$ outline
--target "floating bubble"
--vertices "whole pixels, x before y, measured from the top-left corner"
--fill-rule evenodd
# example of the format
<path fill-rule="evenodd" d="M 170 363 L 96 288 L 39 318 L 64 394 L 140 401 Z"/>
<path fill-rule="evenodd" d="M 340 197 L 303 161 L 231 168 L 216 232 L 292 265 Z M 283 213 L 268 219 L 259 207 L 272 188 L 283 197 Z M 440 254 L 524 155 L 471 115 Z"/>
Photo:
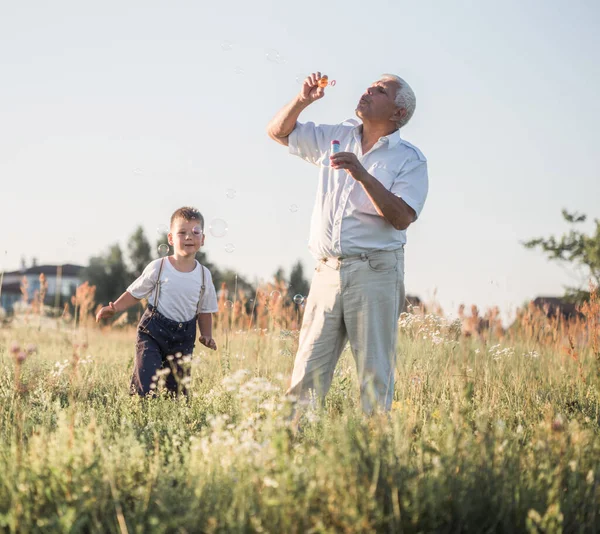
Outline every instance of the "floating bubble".
<path fill-rule="evenodd" d="M 232 42 L 226 40 L 221 43 L 221 49 L 224 51 L 230 51 L 233 49 L 233 45 Z"/>
<path fill-rule="evenodd" d="M 212 221 L 209 226 L 210 232 L 214 237 L 224 237 L 228 230 L 228 226 L 226 222 L 222 219 L 217 218 Z"/>
<path fill-rule="evenodd" d="M 273 300 L 281 297 L 281 293 L 279 291 L 275 290 L 274 290 L 270 293 L 269 297 L 270 299 L 274 299 Z"/>
<path fill-rule="evenodd" d="M 296 82 L 299 84 L 303 84 L 307 76 L 304 74 L 298 74 L 296 77 Z"/>
<path fill-rule="evenodd" d="M 225 307 L 231 309 L 233 306 L 233 302 L 231 300 L 227 300 L 225 303 Z"/>
<path fill-rule="evenodd" d="M 236 197 L 237 193 L 235 189 L 229 188 L 226 191 L 226 197 L 230 199 L 234 199 Z"/>
<path fill-rule="evenodd" d="M 139 175 L 143 174 L 142 170 L 138 168 L 137 168 L 133 170 L 133 172 L 135 175 Z"/>
<path fill-rule="evenodd" d="M 282 59 L 286 60 L 280 56 L 279 52 L 277 50 L 273 49 L 269 49 L 268 51 L 267 49 L 266 56 L 267 60 L 268 60 L 275 63 L 280 63 Z"/>
<path fill-rule="evenodd" d="M 229 253 L 231 253 L 235 251 L 235 245 L 232 243 L 227 243 L 225 246 L 225 251 Z"/>
<path fill-rule="evenodd" d="M 298 211 L 298 205 L 296 204 L 291 204 L 289 208 L 290 212 L 294 213 Z"/>
<path fill-rule="evenodd" d="M 168 234 L 169 230 L 169 228 L 166 224 L 162 224 L 157 227 L 157 234 L 161 236 L 165 234 Z"/>
<path fill-rule="evenodd" d="M 243 68 L 238 66 L 234 70 L 235 74 L 240 75 L 244 75 L 245 73 L 244 69 Z"/>
<path fill-rule="evenodd" d="M 300 305 L 304 302 L 305 298 L 300 294 L 296 294 L 293 298 L 293 302 L 298 305 Z"/>
<path fill-rule="evenodd" d="M 75 237 L 69 237 L 67 240 L 67 245 L 72 247 L 76 246 L 77 242 Z"/>
<path fill-rule="evenodd" d="M 169 251 L 169 245 L 167 244 L 160 244 L 158 247 L 158 252 L 161 257 L 164 257 L 168 255 Z"/>

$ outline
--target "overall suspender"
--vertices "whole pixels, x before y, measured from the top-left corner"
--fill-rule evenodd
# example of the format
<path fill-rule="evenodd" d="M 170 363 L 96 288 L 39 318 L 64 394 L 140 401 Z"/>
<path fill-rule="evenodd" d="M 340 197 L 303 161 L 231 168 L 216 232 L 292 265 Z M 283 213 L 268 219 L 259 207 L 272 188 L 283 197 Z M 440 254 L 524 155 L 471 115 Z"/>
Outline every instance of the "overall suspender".
<path fill-rule="evenodd" d="M 201 268 L 202 272 L 202 281 L 198 303 L 197 314 L 201 312 L 198 309 L 199 308 L 200 308 L 202 298 L 205 291 L 205 269 L 203 265 L 199 264 Z"/>
<path fill-rule="evenodd" d="M 164 259 L 164 256 L 161 260 L 158 276 L 155 288 L 154 299 L 154 310 L 158 311 L 157 310 L 158 306 L 158 300 L 160 293 L 160 279 L 164 264 L 165 257 Z"/>
<path fill-rule="evenodd" d="M 155 288 L 154 299 L 154 309 L 157 310 L 158 306 L 158 301 L 160 293 L 160 279 L 164 264 L 165 257 L 163 257 L 160 264 L 158 276 Z M 202 283 L 201 285 L 197 311 L 200 306 L 203 295 L 205 291 L 205 269 L 203 265 L 199 263 L 202 273 Z M 196 313 L 200 313 L 199 311 Z"/>

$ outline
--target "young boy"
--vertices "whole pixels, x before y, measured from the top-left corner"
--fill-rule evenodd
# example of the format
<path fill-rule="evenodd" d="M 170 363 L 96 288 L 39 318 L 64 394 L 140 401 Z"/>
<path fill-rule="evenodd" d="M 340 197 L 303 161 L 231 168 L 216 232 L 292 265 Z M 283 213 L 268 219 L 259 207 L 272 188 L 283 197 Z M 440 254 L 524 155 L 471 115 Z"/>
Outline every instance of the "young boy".
<path fill-rule="evenodd" d="M 183 206 L 172 214 L 168 241 L 174 250 L 173 255 L 152 261 L 141 274 L 115 302 L 101 308 L 97 314 L 96 320 L 110 317 L 129 308 L 144 298 L 148 298 L 148 306 L 138 325 L 135 363 L 131 386 L 131 394 L 146 395 L 155 392 L 157 371 L 170 368 L 165 385 L 170 392 L 187 392 L 182 379 L 189 374 L 189 365 L 186 372 L 176 355 L 191 355 L 194 349 L 196 334 L 196 319 L 200 332 L 200 343 L 216 351 L 216 344 L 212 336 L 212 313 L 218 311 L 216 293 L 209 270 L 196 261 L 195 255 L 204 243 L 204 218 L 197 209 Z"/>

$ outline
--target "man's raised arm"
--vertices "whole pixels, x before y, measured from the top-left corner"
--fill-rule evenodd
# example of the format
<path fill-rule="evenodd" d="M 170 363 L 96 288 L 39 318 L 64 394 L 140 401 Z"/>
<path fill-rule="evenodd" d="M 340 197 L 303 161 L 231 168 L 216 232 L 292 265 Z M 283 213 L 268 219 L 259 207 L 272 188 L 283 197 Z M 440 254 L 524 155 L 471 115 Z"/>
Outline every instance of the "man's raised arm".
<path fill-rule="evenodd" d="M 324 87 L 319 87 L 318 83 L 321 78 L 321 72 L 313 73 L 306 78 L 299 94 L 288 104 L 281 109 L 268 124 L 267 131 L 270 138 L 287 147 L 290 140 L 288 140 L 289 136 L 294 129 L 300 114 L 307 107 L 315 101 L 324 96 Z"/>

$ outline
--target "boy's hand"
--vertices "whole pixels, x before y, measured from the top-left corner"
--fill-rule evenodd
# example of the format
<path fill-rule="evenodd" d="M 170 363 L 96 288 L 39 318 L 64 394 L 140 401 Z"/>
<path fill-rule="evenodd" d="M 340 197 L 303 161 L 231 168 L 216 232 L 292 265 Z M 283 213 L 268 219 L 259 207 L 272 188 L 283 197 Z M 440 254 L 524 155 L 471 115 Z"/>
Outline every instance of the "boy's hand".
<path fill-rule="evenodd" d="M 102 319 L 107 318 L 109 318 L 115 315 L 116 311 L 112 302 L 110 302 L 108 306 L 105 306 L 101 308 L 98 312 L 96 316 L 96 322 L 98 322 Z"/>
<path fill-rule="evenodd" d="M 215 340 L 211 337 L 204 336 L 200 336 L 200 343 L 209 348 L 213 350 L 217 350 L 217 346 Z"/>

